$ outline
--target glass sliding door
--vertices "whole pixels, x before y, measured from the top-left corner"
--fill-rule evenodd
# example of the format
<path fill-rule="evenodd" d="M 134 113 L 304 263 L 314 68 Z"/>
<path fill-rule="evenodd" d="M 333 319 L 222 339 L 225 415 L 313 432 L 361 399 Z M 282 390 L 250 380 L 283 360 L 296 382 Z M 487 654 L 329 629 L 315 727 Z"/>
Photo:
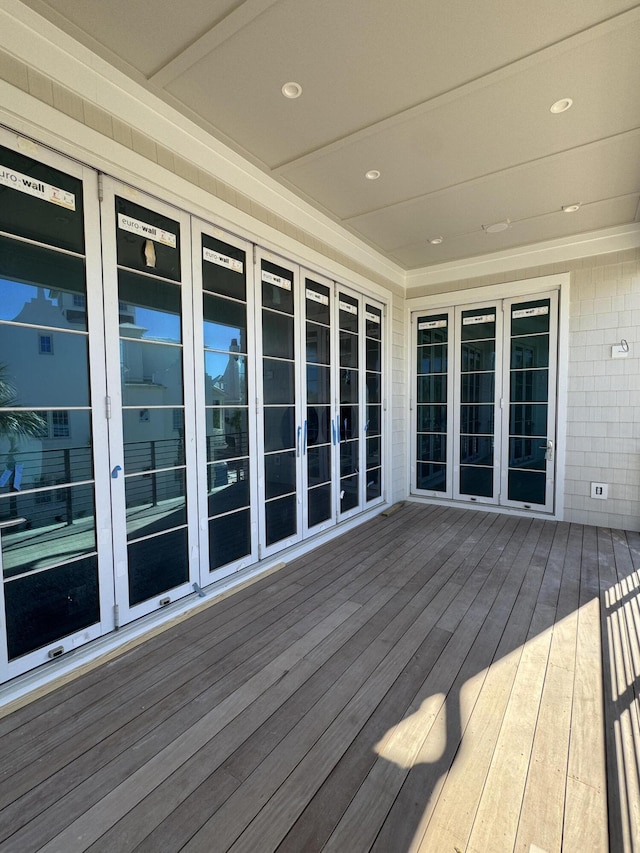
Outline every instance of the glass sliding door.
<path fill-rule="evenodd" d="M 341 519 L 359 510 L 362 504 L 362 463 L 361 459 L 362 443 L 363 412 L 361 411 L 363 398 L 361 386 L 362 368 L 361 345 L 362 335 L 360 325 L 361 310 L 359 298 L 339 289 L 338 298 L 339 368 L 339 409 L 337 434 L 339 442 L 340 454 L 339 510 Z"/>
<path fill-rule="evenodd" d="M 192 323 L 190 277 L 189 220 L 184 214 L 136 195 L 134 202 L 125 188 L 107 184 L 103 204 L 109 392 L 114 403 L 111 430 L 112 463 L 111 478 L 115 520 L 116 587 L 121 621 L 126 621 L 167 604 L 191 591 L 198 546 L 191 540 L 197 528 L 194 485 L 195 465 Z"/>
<path fill-rule="evenodd" d="M 0 567 L 2 571 L 2 636 L 0 640 L 1 680 L 5 680 L 93 639 L 111 626 L 113 596 L 108 574 L 111 560 L 109 506 L 96 500 L 96 486 L 107 489 L 102 332 L 101 294 L 88 290 L 87 279 L 100 274 L 99 242 L 94 239 L 99 221 L 96 174 L 46 152 L 42 161 L 0 144 Z"/>
<path fill-rule="evenodd" d="M 381 499 L 384 492 L 383 475 L 383 353 L 382 345 L 383 315 L 381 307 L 366 301 L 364 307 L 366 371 L 365 377 L 366 391 L 365 454 L 366 486 L 365 497 L 367 505 Z"/>
<path fill-rule="evenodd" d="M 259 395 L 262 403 L 262 458 L 261 485 L 263 509 L 261 544 L 261 555 L 265 555 L 294 543 L 302 536 L 299 462 L 302 453 L 303 431 L 300 403 L 298 368 L 301 363 L 299 351 L 299 335 L 296 326 L 298 310 L 297 287 L 297 267 L 285 265 L 285 261 L 267 254 L 259 253 L 257 261 L 257 273 L 261 297 L 259 336 L 261 344 L 261 390 Z"/>
<path fill-rule="evenodd" d="M 333 299 L 332 283 L 312 274 L 303 273 L 305 315 L 304 326 L 305 376 L 306 410 L 303 428 L 303 473 L 305 480 L 305 533 L 319 532 L 335 522 L 334 495 L 335 449 L 337 438 L 333 415 L 333 397 L 334 375 L 332 354 L 335 349 L 335 343 L 332 339 Z"/>
<path fill-rule="evenodd" d="M 203 226 L 194 230 L 194 299 L 196 322 L 195 338 L 197 350 L 201 355 L 197 399 L 197 411 L 201 426 L 199 442 L 199 471 L 207 473 L 200 481 L 200 530 L 208 532 L 208 547 L 203 549 L 202 583 L 206 584 L 246 565 L 255 557 L 257 525 L 255 517 L 255 407 L 249 407 L 249 400 L 255 400 L 252 293 L 253 269 L 247 261 L 251 246 L 222 233 Z"/>

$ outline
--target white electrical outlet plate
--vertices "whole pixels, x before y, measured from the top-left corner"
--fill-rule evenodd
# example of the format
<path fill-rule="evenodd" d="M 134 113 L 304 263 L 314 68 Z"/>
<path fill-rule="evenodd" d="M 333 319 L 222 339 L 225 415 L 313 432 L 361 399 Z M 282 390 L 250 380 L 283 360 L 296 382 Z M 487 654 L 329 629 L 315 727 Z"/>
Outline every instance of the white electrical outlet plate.
<path fill-rule="evenodd" d="M 608 498 L 608 484 L 591 482 L 591 498 L 604 500 Z"/>
<path fill-rule="evenodd" d="M 624 347 L 622 344 L 616 344 L 612 345 L 611 352 L 611 358 L 626 358 L 628 355 L 629 349 Z"/>

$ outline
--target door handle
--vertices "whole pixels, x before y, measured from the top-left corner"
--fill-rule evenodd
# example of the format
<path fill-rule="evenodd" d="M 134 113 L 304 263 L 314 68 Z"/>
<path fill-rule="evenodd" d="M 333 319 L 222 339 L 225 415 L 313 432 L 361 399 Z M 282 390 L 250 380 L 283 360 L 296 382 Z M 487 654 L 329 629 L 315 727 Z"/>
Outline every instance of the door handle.
<path fill-rule="evenodd" d="M 300 440 L 302 428 L 299 426 L 297 427 L 296 442 L 296 456 L 299 457 L 300 455 Z"/>
<path fill-rule="evenodd" d="M 112 469 L 111 474 L 111 478 L 113 479 L 117 479 L 118 477 L 119 472 L 122 470 L 121 466 L 117 465 Z"/>
<path fill-rule="evenodd" d="M 545 449 L 546 453 L 545 454 L 545 461 L 553 461 L 554 446 L 554 442 L 551 440 L 547 440 L 546 444 L 540 446 L 540 449 Z"/>

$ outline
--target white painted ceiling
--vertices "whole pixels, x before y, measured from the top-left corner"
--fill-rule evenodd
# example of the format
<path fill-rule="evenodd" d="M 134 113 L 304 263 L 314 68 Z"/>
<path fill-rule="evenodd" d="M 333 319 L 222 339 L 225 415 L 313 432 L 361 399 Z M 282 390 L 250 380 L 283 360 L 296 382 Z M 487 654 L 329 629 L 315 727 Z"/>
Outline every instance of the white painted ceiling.
<path fill-rule="evenodd" d="M 27 0 L 24 4 L 43 15 L 405 269 L 412 269 L 636 222 L 640 217 L 640 4 L 626 0 L 244 0 Z M 285 100 L 280 89 L 289 81 L 298 81 L 304 91 L 297 100 Z M 560 98 L 572 98 L 573 106 L 563 114 L 553 115 L 549 107 Z M 500 233 L 488 234 L 483 227 L 508 218 L 510 226 Z M 562 206 L 581 203 L 577 213 L 563 213 Z M 364 177 L 373 168 L 382 174 L 375 182 Z M 442 236 L 439 246 L 428 242 Z"/>

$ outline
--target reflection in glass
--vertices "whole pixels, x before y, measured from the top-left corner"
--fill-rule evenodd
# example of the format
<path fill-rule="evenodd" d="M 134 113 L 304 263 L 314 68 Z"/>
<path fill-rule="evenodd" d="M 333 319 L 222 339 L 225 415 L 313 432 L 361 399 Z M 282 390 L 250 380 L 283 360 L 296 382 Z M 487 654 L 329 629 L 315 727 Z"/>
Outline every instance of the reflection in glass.
<path fill-rule="evenodd" d="M 347 332 L 340 331 L 340 338 L 339 342 L 340 350 L 340 367 L 347 367 L 358 368 L 359 361 L 358 358 L 358 336 Z"/>
<path fill-rule="evenodd" d="M 3 567 L 5 578 L 69 561 L 96 550 L 95 508 L 92 484 L 72 486 L 61 486 L 26 492 L 14 492 L 0 496 L 0 521 L 21 517 L 27 519 L 23 525 L 3 531 L 2 537 Z"/>
<path fill-rule="evenodd" d="M 495 369 L 495 343 L 492 339 L 488 341 L 476 341 L 472 343 L 463 343 L 461 347 L 461 372 L 478 371 L 490 371 Z"/>
<path fill-rule="evenodd" d="M 263 363 L 264 397 L 265 405 L 291 404 L 295 403 L 294 363 L 286 361 L 279 361 L 264 358 Z"/>
<path fill-rule="evenodd" d="M 115 212 L 117 259 L 118 265 L 179 281 L 181 276 L 180 257 L 180 225 L 177 221 L 135 203 L 128 199 L 115 197 Z M 165 232 L 167 240 L 162 241 L 158 239 L 148 240 L 148 231 L 144 231 L 144 226 L 151 226 Z M 149 262 L 148 243 L 153 243 L 153 263 Z M 142 228 L 132 223 L 133 220 L 143 224 Z M 127 226 L 133 224 L 133 228 Z"/>
<path fill-rule="evenodd" d="M 18 406 L 32 409 L 86 407 L 90 405 L 88 370 L 88 339 L 86 335 L 58 330 L 53 331 L 0 324 L 0 364 L 2 368 L 1 380 L 11 386 L 13 402 L 3 404 L 0 399 L 0 405 Z"/>
<path fill-rule="evenodd" d="M 356 299 L 344 293 L 339 293 L 339 329 L 355 333 L 358 333 L 358 303 Z"/>
<path fill-rule="evenodd" d="M 483 309 L 474 309 L 469 311 L 464 311 L 462 315 L 461 341 L 471 341 L 495 338 L 495 311 Z"/>
<path fill-rule="evenodd" d="M 265 408 L 264 413 L 265 435 L 265 452 L 273 452 L 278 450 L 291 448 L 295 446 L 295 430 L 294 423 L 295 411 L 293 407 L 274 407 L 272 408 Z"/>
<path fill-rule="evenodd" d="M 122 394 L 123 406 L 142 407 L 150 405 L 182 405 L 183 399 L 182 348 L 178 346 L 161 344 L 145 341 L 125 339 L 120 342 Z"/>
<path fill-rule="evenodd" d="M 374 469 L 367 469 L 366 498 L 369 501 L 381 496 L 381 471 L 378 467 Z"/>
<path fill-rule="evenodd" d="M 242 303 L 238 303 L 205 293 L 203 297 L 204 307 L 204 321 L 203 330 L 205 347 L 230 352 L 239 352 L 246 353 L 247 349 L 246 320 L 246 306 Z"/>
<path fill-rule="evenodd" d="M 330 483 L 309 489 L 308 494 L 308 526 L 311 528 L 331 518 L 332 512 L 331 508 L 332 504 L 331 487 Z"/>
<path fill-rule="evenodd" d="M 265 457 L 265 496 L 267 500 L 282 495 L 294 492 L 296 488 L 296 458 L 294 450 L 285 452 L 270 454 Z"/>
<path fill-rule="evenodd" d="M 549 363 L 549 339 L 548 335 L 542 335 L 523 338 L 512 339 L 511 344 L 511 369 L 519 369 L 548 367 Z"/>
<path fill-rule="evenodd" d="M 536 300 L 512 305 L 511 335 L 516 336 L 545 333 L 549 332 L 550 310 L 550 299 Z M 516 316 L 523 313 L 526 316 Z"/>
<path fill-rule="evenodd" d="M 520 501 L 530 504 L 537 504 L 544 505 L 546 497 L 546 473 L 520 470 L 509 471 L 508 480 L 508 500 Z"/>
<path fill-rule="evenodd" d="M 154 596 L 162 594 L 188 581 L 187 529 L 183 528 L 140 541 L 128 543 L 129 603 L 132 607 Z"/>
<path fill-rule="evenodd" d="M 358 380 L 359 375 L 357 370 L 340 369 L 340 381 L 339 398 L 341 403 L 357 402 L 359 398 Z"/>
<path fill-rule="evenodd" d="M 339 434 L 338 437 L 340 441 L 345 441 L 357 437 L 359 420 L 358 421 L 359 411 L 358 406 L 340 406 Z"/>
<path fill-rule="evenodd" d="M 381 439 L 377 437 L 366 439 L 366 458 L 368 467 L 373 467 L 380 466 L 382 461 L 381 448 Z"/>
<path fill-rule="evenodd" d="M 381 341 L 368 338 L 366 340 L 366 368 L 367 370 L 380 372 L 382 368 L 381 362 L 382 354 L 382 348 Z"/>
<path fill-rule="evenodd" d="M 205 401 L 207 406 L 219 406 L 247 403 L 247 384 L 246 357 L 233 354 L 205 351 L 204 355 L 205 367 Z"/>
<path fill-rule="evenodd" d="M 262 281 L 262 307 L 273 309 L 288 314 L 293 314 L 294 310 L 293 289 L 293 272 L 268 261 L 262 260 L 262 271 L 267 273 L 266 279 L 270 274 L 281 280 L 277 285 L 271 280 L 265 280 L 264 273 L 261 277 Z"/>
<path fill-rule="evenodd" d="M 344 442 L 340 444 L 340 472 L 342 477 L 353 474 L 358 472 L 359 468 L 359 440 Z"/>
<path fill-rule="evenodd" d="M 418 432 L 445 432 L 447 428 L 447 409 L 446 405 L 417 405 L 417 428 Z"/>
<path fill-rule="evenodd" d="M 207 433 L 207 461 L 249 456 L 249 429 L 247 409 L 235 408 L 208 408 L 206 417 Z"/>
<path fill-rule="evenodd" d="M 542 470 L 546 470 L 546 441 L 543 445 L 540 438 L 510 438 L 509 443 L 509 467 L 514 468 Z"/>
<path fill-rule="evenodd" d="M 486 468 L 466 466 L 461 466 L 460 473 L 460 493 L 468 495 L 486 497 L 493 497 L 493 472 L 492 468 Z"/>
<path fill-rule="evenodd" d="M 218 515 L 248 506 L 250 501 L 249 476 L 249 460 L 241 461 L 237 460 L 233 462 L 218 462 L 208 466 L 207 471 L 208 475 L 209 509 L 209 516 Z"/>
<path fill-rule="evenodd" d="M 67 564 L 14 579 L 4 586 L 8 656 L 11 660 L 40 648 L 97 623 L 100 619 L 97 556 L 91 555 Z"/>
<path fill-rule="evenodd" d="M 267 502 L 265 506 L 266 532 L 266 542 L 268 546 L 289 536 L 294 536 L 297 531 L 296 500 L 295 494 Z"/>
<path fill-rule="evenodd" d="M 326 364 L 330 364 L 330 330 L 326 327 L 307 322 L 306 329 L 306 358 L 307 362 Z"/>
<path fill-rule="evenodd" d="M 419 403 L 446 403 L 447 399 L 447 377 L 444 375 L 432 375 L 430 376 L 419 376 L 417 379 L 417 399 Z"/>
<path fill-rule="evenodd" d="M 263 354 L 267 356 L 292 360 L 294 357 L 294 342 L 293 317 L 275 312 L 263 309 L 262 323 L 263 333 Z"/>
<path fill-rule="evenodd" d="M 330 404 L 331 400 L 331 375 L 330 368 L 312 364 L 307 364 L 307 402 L 310 404 Z"/>
<path fill-rule="evenodd" d="M 327 443 L 331 441 L 331 411 L 330 406 L 308 406 L 307 411 L 306 440 L 306 444 L 309 448 L 317 444 Z"/>
<path fill-rule="evenodd" d="M 127 474 L 184 465 L 185 461 L 183 414 L 182 408 L 140 408 L 123 410 L 123 427 L 125 470 Z"/>
<path fill-rule="evenodd" d="M 305 307 L 307 320 L 317 323 L 321 323 L 327 326 L 330 324 L 330 289 L 325 286 L 307 279 L 306 280 L 306 302 Z"/>
<path fill-rule="evenodd" d="M 0 285 L 2 289 L 2 299 L 0 303 L 0 320 L 15 321 L 40 326 L 65 329 L 73 328 L 83 332 L 87 330 L 85 268 L 84 259 L 58 253 L 44 248 L 19 243 L 0 237 Z"/>
<path fill-rule="evenodd" d="M 119 304 L 127 306 L 127 310 L 133 318 L 133 322 L 120 322 L 120 333 L 122 337 L 177 343 L 181 343 L 181 291 L 177 285 L 160 281 L 156 279 L 123 271 L 119 271 Z"/>
<path fill-rule="evenodd" d="M 487 404 L 473 405 L 461 405 L 460 410 L 460 432 L 477 435 L 480 434 L 487 434 L 492 435 L 494 430 L 494 407 L 492 403 Z"/>
<path fill-rule="evenodd" d="M 381 375 L 367 372 L 366 379 L 367 401 L 370 403 L 377 403 L 381 402 Z"/>
<path fill-rule="evenodd" d="M 367 435 L 381 435 L 382 411 L 382 407 L 379 405 L 368 405 L 366 410 L 367 412 L 367 419 L 365 427 L 366 429 Z"/>
<path fill-rule="evenodd" d="M 436 434 L 423 434 L 417 436 L 417 457 L 418 461 L 446 462 L 446 435 Z"/>
<path fill-rule="evenodd" d="M 307 453 L 307 459 L 308 481 L 310 486 L 314 486 L 331 480 L 331 445 L 325 445 L 317 448 L 310 448 Z"/>
<path fill-rule="evenodd" d="M 446 373 L 448 365 L 448 347 L 445 345 L 423 346 L 418 347 L 418 355 L 417 370 L 418 374 L 441 373 Z"/>
<path fill-rule="evenodd" d="M 528 404 L 512 404 L 510 407 L 510 435 L 536 436 L 545 436 L 547 432 L 547 427 L 548 407 L 546 403 L 532 403 Z"/>
<path fill-rule="evenodd" d="M 442 464 L 418 462 L 417 465 L 416 484 L 418 489 L 437 491 L 443 492 L 446 491 L 446 465 Z"/>
<path fill-rule="evenodd" d="M 209 520 L 209 544 L 210 566 L 211 571 L 241 558 L 249 554 L 251 549 L 250 522 L 250 512 L 248 508 L 237 512 Z"/>
<path fill-rule="evenodd" d="M 245 276 L 246 254 L 243 250 L 218 240 L 208 235 L 202 234 L 202 250 L 208 250 L 227 259 L 232 259 L 240 263 L 239 267 L 232 264 L 222 265 L 203 258 L 202 265 L 203 290 L 244 301 L 246 300 L 246 289 Z"/>
<path fill-rule="evenodd" d="M 460 453 L 461 463 L 493 466 L 493 437 L 460 436 Z"/>
<path fill-rule="evenodd" d="M 341 512 L 346 512 L 357 507 L 359 503 L 359 475 L 355 474 L 349 477 L 342 478 L 340 482 L 341 494 Z"/>
<path fill-rule="evenodd" d="M 146 474 L 138 474 L 126 477 L 125 484 L 127 539 L 136 539 L 186 524 L 186 505 L 185 472 L 183 468 Z"/>
<path fill-rule="evenodd" d="M 494 399 L 495 378 L 493 373 L 470 373 L 461 375 L 461 403 L 492 403 Z"/>
<path fill-rule="evenodd" d="M 511 399 L 514 403 L 523 402 L 546 402 L 548 398 L 548 370 L 544 369 L 540 370 L 511 371 Z"/>

